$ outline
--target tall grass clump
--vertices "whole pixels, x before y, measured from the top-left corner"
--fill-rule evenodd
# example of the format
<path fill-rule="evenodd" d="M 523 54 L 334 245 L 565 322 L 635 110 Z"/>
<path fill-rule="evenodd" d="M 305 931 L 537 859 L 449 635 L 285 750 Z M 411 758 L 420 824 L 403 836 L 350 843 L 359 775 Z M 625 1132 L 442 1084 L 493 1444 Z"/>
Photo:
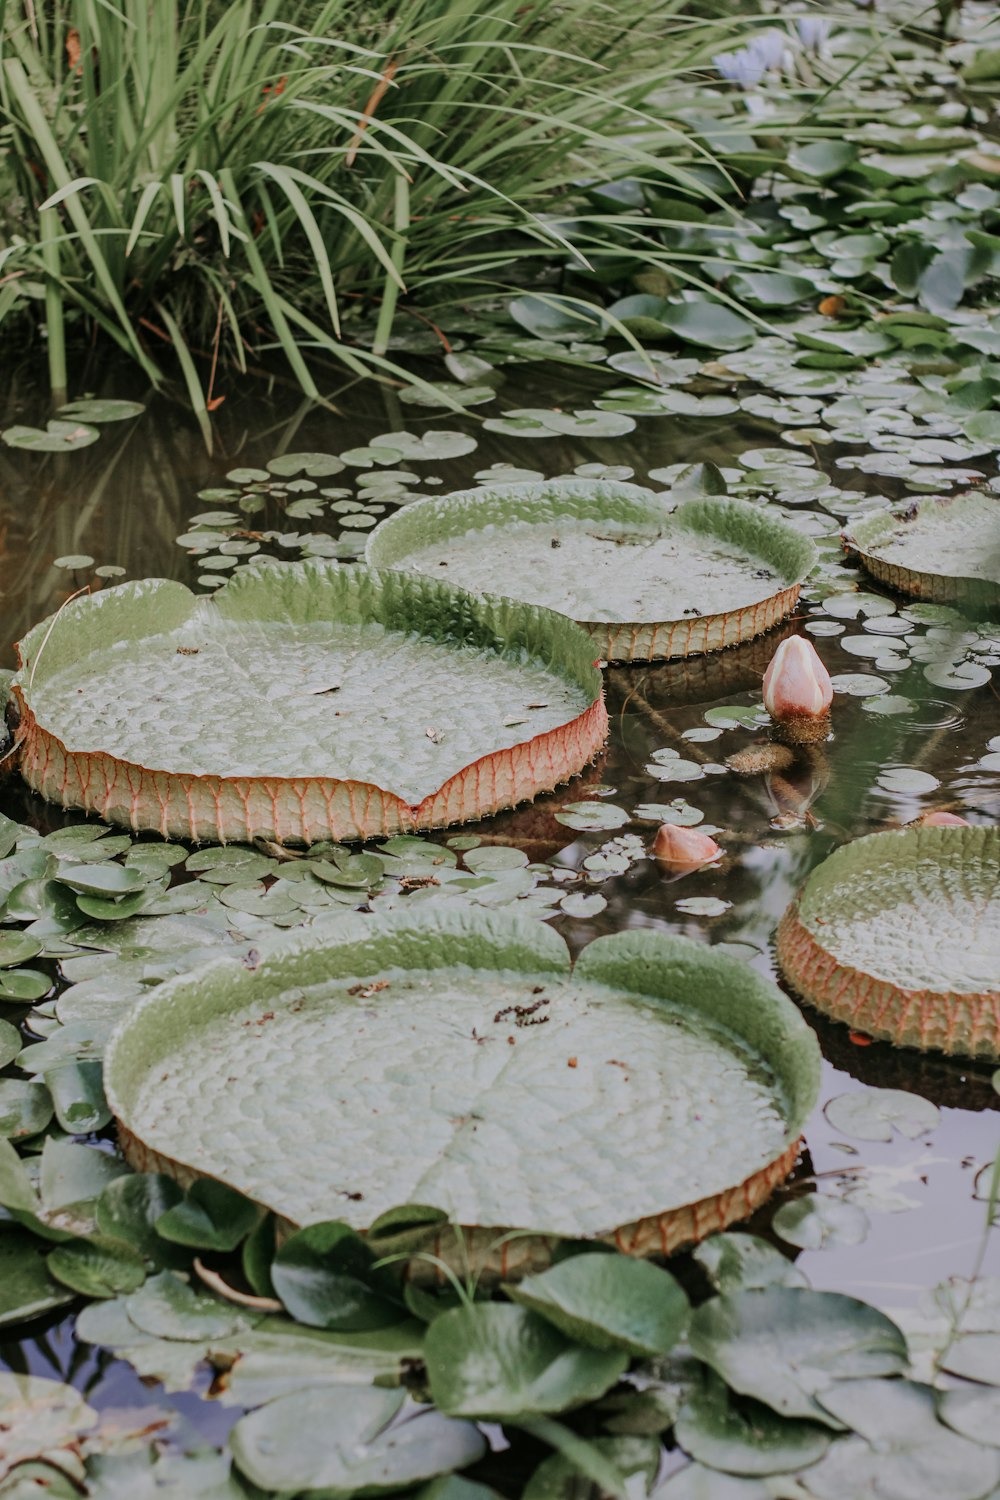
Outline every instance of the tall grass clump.
<path fill-rule="evenodd" d="M 525 260 L 579 257 L 615 244 L 622 206 L 582 194 L 587 182 L 655 176 L 682 192 L 700 193 L 697 147 L 647 106 L 651 93 L 712 52 L 705 24 L 686 15 L 682 0 L 446 0 L 52 0 L 0 0 L 0 99 L 7 160 L 0 213 L 0 323 L 21 314 L 45 325 L 52 389 L 65 389 L 67 337 L 106 334 L 159 382 L 168 345 L 174 348 L 196 409 L 204 410 L 220 359 L 245 367 L 247 352 L 279 347 L 305 392 L 317 394 L 309 360 L 317 350 L 361 374 L 381 367 L 399 309 L 495 289 Z"/>

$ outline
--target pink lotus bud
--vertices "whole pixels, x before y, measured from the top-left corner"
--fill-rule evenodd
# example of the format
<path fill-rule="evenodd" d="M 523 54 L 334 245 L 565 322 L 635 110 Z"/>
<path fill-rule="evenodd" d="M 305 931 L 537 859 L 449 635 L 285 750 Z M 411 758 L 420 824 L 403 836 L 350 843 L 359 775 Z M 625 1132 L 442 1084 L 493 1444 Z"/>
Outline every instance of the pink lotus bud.
<path fill-rule="evenodd" d="M 926 827 L 959 826 L 966 827 L 971 826 L 966 819 L 951 813 L 936 810 L 925 813 L 915 820 L 914 826 Z"/>
<path fill-rule="evenodd" d="M 833 694 L 830 676 L 811 643 L 801 637 L 794 636 L 782 641 L 763 676 L 764 705 L 772 718 L 787 734 L 788 738 L 801 742 L 819 739 L 825 732 L 826 720 Z"/>
<path fill-rule="evenodd" d="M 685 827 L 664 823 L 657 832 L 652 848 L 652 853 L 655 858 L 675 867 L 695 868 L 719 857 L 723 852 L 716 842 L 708 835 L 690 827 Z"/>

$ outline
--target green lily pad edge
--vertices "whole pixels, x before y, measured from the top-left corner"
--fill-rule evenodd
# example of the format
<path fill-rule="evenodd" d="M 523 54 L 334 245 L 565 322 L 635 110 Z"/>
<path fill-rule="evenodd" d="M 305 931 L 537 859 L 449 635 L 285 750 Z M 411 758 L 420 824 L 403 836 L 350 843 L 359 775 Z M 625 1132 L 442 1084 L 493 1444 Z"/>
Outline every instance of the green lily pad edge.
<path fill-rule="evenodd" d="M 815 1035 L 790 1000 L 746 965 L 703 944 L 646 930 L 599 938 L 587 947 L 572 970 L 564 940 L 540 923 L 521 915 L 459 909 L 356 920 L 269 948 L 254 969 L 223 958 L 166 984 L 134 1007 L 112 1035 L 105 1061 L 105 1087 L 128 1160 L 139 1169 L 165 1171 L 186 1184 L 205 1174 L 274 1210 L 288 1226 L 339 1218 L 362 1233 L 398 1202 L 419 1202 L 439 1211 L 417 1248 L 504 1276 L 548 1264 L 555 1237 L 604 1239 L 633 1254 L 664 1254 L 746 1216 L 789 1172 L 819 1086 L 820 1054 Z M 673 1193 L 663 1162 L 663 1134 L 671 1115 L 649 1119 L 673 1076 L 655 1060 L 643 1080 L 644 1055 L 655 1045 L 685 1046 L 696 1059 L 673 1092 L 681 1121 L 692 1091 L 704 1105 L 691 1130 L 674 1130 L 710 1159 L 701 1174 L 710 1188 L 691 1202 L 689 1153 Z M 574 1155 L 593 1161 L 596 1140 L 603 1142 L 604 1178 L 589 1192 Z M 765 1126 L 741 1116 L 747 1097 L 760 1101 Z M 726 1094 L 713 1089 L 720 1059 L 728 1066 Z"/>
<path fill-rule="evenodd" d="M 441 567 L 459 584 L 489 594 L 510 595 L 568 614 L 589 632 L 606 661 L 656 660 L 689 656 L 733 646 L 768 631 L 795 608 L 800 586 L 817 562 L 816 545 L 790 525 L 743 500 L 717 497 L 678 499 L 633 484 L 565 476 L 551 480 L 494 485 L 421 499 L 382 521 L 370 535 L 365 558 L 371 566 L 407 569 L 439 577 Z"/>
<path fill-rule="evenodd" d="M 996 612 L 1000 607 L 1000 496 L 975 491 L 942 497 L 929 497 L 900 508 L 878 510 L 858 520 L 841 534 L 846 551 L 856 554 L 866 570 L 876 578 L 909 595 L 932 602 L 957 603 L 977 611 Z"/>
<path fill-rule="evenodd" d="M 1000 1060 L 1000 827 L 982 826 L 909 827 L 867 835 L 839 848 L 813 871 L 779 923 L 776 954 L 783 973 L 794 990 L 812 1005 L 861 1032 L 906 1047 Z"/>
<path fill-rule="evenodd" d="M 470 821 L 533 798 L 576 776 L 596 755 L 608 732 L 600 676 L 588 635 L 555 611 L 479 597 L 440 581 L 316 560 L 243 568 L 210 599 L 164 579 L 128 582 L 71 602 L 23 638 L 12 691 L 20 717 L 20 771 L 27 784 L 49 800 L 170 839 L 226 843 L 263 837 L 285 843 L 360 840 Z"/>

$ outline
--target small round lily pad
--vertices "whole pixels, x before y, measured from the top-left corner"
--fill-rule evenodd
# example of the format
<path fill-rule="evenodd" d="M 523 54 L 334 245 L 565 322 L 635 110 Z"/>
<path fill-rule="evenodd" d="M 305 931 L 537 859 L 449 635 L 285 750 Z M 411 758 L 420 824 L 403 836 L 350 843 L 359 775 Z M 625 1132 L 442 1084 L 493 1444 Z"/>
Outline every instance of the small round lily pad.
<path fill-rule="evenodd" d="M 892 830 L 860 838 L 836 851 L 814 871 L 787 910 L 778 929 L 777 956 L 786 979 L 804 999 L 854 1029 L 902 1045 L 968 1056 L 1000 1058 L 1000 828 L 947 826 Z"/>
<path fill-rule="evenodd" d="M 507 1276 L 547 1263 L 554 1237 L 605 1239 L 635 1255 L 664 1254 L 748 1215 L 790 1171 L 819 1082 L 819 1050 L 811 1029 L 777 988 L 742 963 L 689 940 L 644 930 L 596 939 L 572 969 L 563 940 L 533 917 L 441 908 L 371 919 L 366 936 L 296 938 L 266 954 L 252 973 L 237 962 L 217 961 L 157 989 L 153 1003 L 139 1002 L 114 1033 L 106 1057 L 105 1086 L 129 1161 L 189 1181 L 204 1174 L 240 1191 L 299 1226 L 337 1219 L 364 1233 L 394 1204 L 415 1201 L 441 1211 L 419 1247 L 462 1263 L 466 1250 L 481 1266 Z"/>
<path fill-rule="evenodd" d="M 577 774 L 593 758 L 605 738 L 607 721 L 592 643 L 584 632 L 560 615 L 532 606 L 479 598 L 441 581 L 312 561 L 242 569 L 209 599 L 167 580 L 129 582 L 74 601 L 20 644 L 21 670 L 13 682 L 22 722 L 21 773 L 45 798 L 165 837 L 217 842 L 353 840 L 462 822 L 530 799 Z M 139 882 L 133 870 L 117 870 L 120 882 Z"/>
<path fill-rule="evenodd" d="M 984 610 L 1000 609 L 1000 496 L 983 490 L 943 497 L 931 497 L 912 503 L 902 510 L 882 510 L 868 514 L 843 533 L 845 549 L 857 555 L 868 572 L 890 586 L 917 598 L 939 602 L 954 602 Z"/>
<path fill-rule="evenodd" d="M 508 595 L 557 610 L 585 626 L 604 659 L 622 661 L 676 658 L 720 649 L 758 636 L 793 611 L 802 582 L 817 560 L 813 543 L 782 521 L 741 500 L 708 497 L 680 501 L 628 484 L 573 477 L 540 482 L 491 486 L 418 501 L 383 521 L 371 535 L 366 554 L 369 563 L 451 580 L 480 593 Z"/>

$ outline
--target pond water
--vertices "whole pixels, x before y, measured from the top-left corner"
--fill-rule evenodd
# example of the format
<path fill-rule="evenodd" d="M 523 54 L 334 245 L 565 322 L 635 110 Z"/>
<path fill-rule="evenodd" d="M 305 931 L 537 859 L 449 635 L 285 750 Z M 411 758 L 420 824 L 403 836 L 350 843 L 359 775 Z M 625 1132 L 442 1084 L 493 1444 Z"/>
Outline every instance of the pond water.
<path fill-rule="evenodd" d="M 963 689 L 930 681 L 902 642 L 949 625 L 858 576 L 830 544 L 819 582 L 809 584 L 795 617 L 768 637 L 719 655 L 654 666 L 614 667 L 605 674 L 612 735 L 598 763 L 560 792 L 465 831 L 552 865 L 565 890 L 604 898 L 550 918 L 575 950 L 602 933 L 649 926 L 720 945 L 772 976 L 774 925 L 805 876 L 833 847 L 855 836 L 908 821 L 930 807 L 945 807 L 980 823 L 1000 816 L 1000 700 L 991 680 Z M 128 577 L 167 576 L 203 589 L 260 548 L 280 556 L 313 553 L 345 556 L 402 496 L 468 487 L 495 464 L 552 475 L 586 471 L 645 482 L 651 471 L 707 461 L 729 469 L 749 450 L 763 450 L 758 466 L 774 466 L 780 429 L 742 409 L 722 415 L 640 417 L 634 431 L 608 438 L 556 433 L 531 441 L 483 428 L 480 411 L 458 414 L 402 405 L 392 389 L 344 390 L 330 411 L 305 402 L 282 384 L 260 382 L 230 396 L 215 417 L 216 451 L 208 458 L 197 425 L 184 409 L 152 395 L 140 419 L 103 427 L 100 441 L 79 452 L 51 455 L 0 449 L 4 577 L 0 624 L 5 665 L 13 665 L 12 643 L 108 564 Z M 851 1292 L 890 1311 L 915 1306 L 922 1291 L 950 1276 L 1000 1270 L 1000 1242 L 985 1243 L 987 1206 L 976 1194 L 976 1179 L 1000 1147 L 1000 1100 L 989 1066 L 895 1050 L 809 1013 L 825 1058 L 821 1104 L 805 1129 L 806 1151 L 793 1179 L 753 1223 L 763 1233 L 783 1201 L 815 1191 L 855 1206 L 851 1230 L 821 1249 L 801 1249 L 798 1259 L 814 1286 Z M 760 704 L 760 676 L 781 637 L 806 630 L 836 682 L 832 737 L 781 771 L 736 774 L 726 758 L 768 741 Z M 71 1378 L 97 1406 L 170 1405 L 211 1442 L 220 1441 L 237 1413 L 204 1398 L 208 1374 L 194 1391 L 168 1395 L 142 1385 L 126 1363 L 73 1339 L 73 1312 L 52 1315 L 32 1337 L 0 1343 L 0 1366 Z M 873 1087 L 906 1090 L 940 1106 L 939 1123 L 918 1138 L 860 1141 L 826 1117 L 828 1101 Z M 600 382 L 585 371 L 537 364 L 509 376 L 500 407 L 587 410 Z M 721 865 L 677 878 L 663 872 L 645 852 L 663 817 L 693 821 L 726 850 Z M 444 429 L 476 440 L 470 451 L 411 460 L 412 438 L 390 470 L 365 455 L 373 438 L 403 431 L 418 437 Z M 340 472 L 281 492 L 264 466 L 281 453 L 343 455 Z M 71 822 L 8 778 L 0 790 L 0 812 L 46 831 Z M 836 536 L 839 518 L 809 494 L 785 490 L 783 512 L 814 537 Z M 7 393 L 7 423 L 40 421 L 45 398 L 14 370 Z M 901 494 L 896 480 L 851 470 L 836 477 L 848 500 Z M 137 399 L 134 377 L 92 369 L 80 383 L 103 397 Z M 840 445 L 784 448 L 789 462 L 834 474 Z M 583 801 L 596 809 L 568 827 L 555 814 Z M 70 568 L 53 566 L 59 557 L 92 559 Z M 316 485 L 342 493 L 316 498 Z"/>

